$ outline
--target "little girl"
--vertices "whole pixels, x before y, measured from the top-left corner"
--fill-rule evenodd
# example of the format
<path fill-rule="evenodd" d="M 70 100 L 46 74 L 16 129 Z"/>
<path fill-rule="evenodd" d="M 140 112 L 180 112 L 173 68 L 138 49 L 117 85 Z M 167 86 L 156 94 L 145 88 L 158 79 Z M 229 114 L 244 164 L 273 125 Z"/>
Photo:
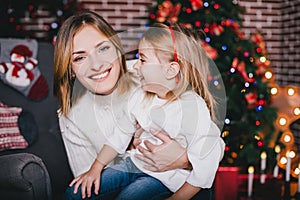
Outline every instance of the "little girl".
<path fill-rule="evenodd" d="M 139 61 L 134 65 L 140 80 L 142 90 L 138 89 L 132 95 L 117 126 L 98 155 L 90 170 L 71 181 L 71 185 L 75 184 L 74 193 L 81 184 L 81 191 L 84 197 L 86 192 L 89 194 L 94 184 L 94 192 L 98 198 L 105 198 L 108 193 L 121 193 L 127 191 L 134 191 L 136 187 L 146 187 L 150 184 L 145 177 L 152 176 L 159 180 L 162 184 L 156 186 L 161 189 L 157 196 L 150 196 L 144 195 L 142 199 L 160 199 L 169 197 L 169 199 L 191 199 L 202 188 L 211 188 L 219 163 L 223 156 L 224 143 L 220 136 L 220 131 L 214 122 L 214 100 L 208 88 L 207 79 L 209 70 L 207 57 L 200 45 L 198 35 L 178 25 L 168 26 L 161 24 L 157 24 L 145 32 L 139 43 Z M 130 155 L 121 164 L 103 169 L 116 156 L 125 152 L 135 131 L 137 121 L 145 131 L 139 135 L 135 135 L 143 147 L 147 146 L 148 140 L 159 145 L 159 141 L 152 135 L 151 129 L 159 129 L 171 134 L 170 137 L 174 139 L 187 149 L 188 158 L 192 166 L 192 170 L 184 169 L 178 169 L 161 172 L 155 172 L 148 170 L 146 164 L 134 155 L 144 148 L 139 148 L 129 151 Z M 102 179 L 111 180 L 110 184 L 102 185 L 100 179 L 100 174 Z M 178 159 L 173 157 L 170 163 Z M 175 152 L 169 152 L 171 156 Z"/>

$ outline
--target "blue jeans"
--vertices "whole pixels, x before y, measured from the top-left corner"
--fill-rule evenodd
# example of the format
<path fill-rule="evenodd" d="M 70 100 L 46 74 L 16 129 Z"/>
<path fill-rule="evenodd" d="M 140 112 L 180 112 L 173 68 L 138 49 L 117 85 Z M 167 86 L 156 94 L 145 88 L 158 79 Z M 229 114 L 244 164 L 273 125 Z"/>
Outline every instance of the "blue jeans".
<path fill-rule="evenodd" d="M 137 200 L 154 199 L 152 200 L 165 199 L 173 193 L 157 179 L 150 176 L 140 171 L 133 163 L 128 156 L 125 160 L 114 166 L 103 170 L 101 175 L 99 195 L 92 194 L 90 198 L 85 198 L 91 200 L 99 200 L 112 199 L 121 200 L 119 199 L 128 200 Z M 74 186 L 68 188 L 63 196 L 63 200 L 81 200 L 81 188 L 78 188 L 77 194 L 73 194 Z M 93 187 L 91 191 L 94 191 Z"/>

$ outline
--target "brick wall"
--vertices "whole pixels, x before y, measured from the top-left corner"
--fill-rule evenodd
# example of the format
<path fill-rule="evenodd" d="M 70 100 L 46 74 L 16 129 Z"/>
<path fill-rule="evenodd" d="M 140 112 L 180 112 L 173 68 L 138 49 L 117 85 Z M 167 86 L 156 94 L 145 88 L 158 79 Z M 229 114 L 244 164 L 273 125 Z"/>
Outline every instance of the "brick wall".
<path fill-rule="evenodd" d="M 83 8 L 95 11 L 102 16 L 112 25 L 115 30 L 117 30 L 124 46 L 125 52 L 133 52 L 137 49 L 136 45 L 141 33 L 143 29 L 147 23 L 148 13 L 148 9 L 153 3 L 152 1 L 138 0 L 129 0 L 125 1 L 119 0 L 80 0 L 83 6 Z M 132 58 L 136 55 L 129 53 L 128 58 Z"/>
<path fill-rule="evenodd" d="M 246 12 L 243 16 L 243 29 L 248 36 L 257 31 L 261 32 L 266 42 L 267 49 L 271 62 L 271 66 L 275 75 L 275 79 L 278 84 L 283 86 L 288 85 L 300 85 L 300 0 L 291 0 L 287 1 L 277 0 L 236 0 L 239 4 L 241 6 L 245 8 Z M 129 0 L 125 1 L 117 0 L 80 0 L 85 8 L 96 11 L 104 17 L 116 30 L 121 31 L 144 26 L 147 22 L 148 13 L 147 10 L 149 6 L 153 5 L 153 1 L 137 0 Z M 121 35 L 124 42 L 125 49 L 128 51 L 134 50 L 136 46 L 131 46 L 140 33 L 138 32 L 130 32 Z"/>
<path fill-rule="evenodd" d="M 290 0 L 288 1 L 283 1 L 282 6 L 282 37 L 282 67 L 280 72 L 281 76 L 280 81 L 284 84 L 292 84 L 300 86 L 300 0 Z"/>
<path fill-rule="evenodd" d="M 243 24 L 245 33 L 249 35 L 251 32 L 260 31 L 264 37 L 272 68 L 275 75 L 275 80 L 278 84 L 283 86 L 290 85 L 300 85 L 300 18 L 300 0 L 290 0 L 286 1 L 278 0 L 238 0 L 239 5 L 245 8 L 246 12 L 243 16 L 244 21 Z"/>

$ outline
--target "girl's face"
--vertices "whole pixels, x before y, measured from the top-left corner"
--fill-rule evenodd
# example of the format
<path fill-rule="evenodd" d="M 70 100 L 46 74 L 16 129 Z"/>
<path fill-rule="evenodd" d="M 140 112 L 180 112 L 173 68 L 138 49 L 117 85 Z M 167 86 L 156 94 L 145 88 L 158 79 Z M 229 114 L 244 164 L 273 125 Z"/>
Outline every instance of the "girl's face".
<path fill-rule="evenodd" d="M 166 93 L 172 89 L 168 88 L 169 82 L 166 77 L 165 75 L 166 71 L 165 71 L 168 64 L 167 59 L 162 59 L 161 61 L 157 58 L 157 54 L 155 54 L 155 50 L 150 44 L 145 41 L 141 41 L 138 48 L 139 58 L 138 62 L 134 65 L 134 67 L 137 71 L 142 87 L 143 90 L 157 94 L 159 97 L 164 98 Z M 162 62 L 166 64 L 164 64 L 160 63 Z"/>
<path fill-rule="evenodd" d="M 93 27 L 88 25 L 87 25 L 75 34 L 73 42 L 73 50 L 71 60 L 73 70 L 77 78 L 81 83 L 85 87 L 93 93 L 105 95 L 110 94 L 114 90 L 120 74 L 120 65 L 118 57 L 117 49 L 109 39 L 104 35 Z"/>

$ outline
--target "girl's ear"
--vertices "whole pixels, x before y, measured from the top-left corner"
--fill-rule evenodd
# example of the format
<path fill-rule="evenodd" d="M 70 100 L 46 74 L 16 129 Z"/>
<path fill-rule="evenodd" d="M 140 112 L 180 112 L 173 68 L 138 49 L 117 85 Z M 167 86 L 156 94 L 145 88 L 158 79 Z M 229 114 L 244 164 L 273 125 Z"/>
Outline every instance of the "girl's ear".
<path fill-rule="evenodd" d="M 174 62 L 171 62 L 167 65 L 164 67 L 164 74 L 166 78 L 166 79 L 170 80 L 169 79 L 175 78 L 180 71 L 180 66 L 178 62 L 172 61 Z"/>

